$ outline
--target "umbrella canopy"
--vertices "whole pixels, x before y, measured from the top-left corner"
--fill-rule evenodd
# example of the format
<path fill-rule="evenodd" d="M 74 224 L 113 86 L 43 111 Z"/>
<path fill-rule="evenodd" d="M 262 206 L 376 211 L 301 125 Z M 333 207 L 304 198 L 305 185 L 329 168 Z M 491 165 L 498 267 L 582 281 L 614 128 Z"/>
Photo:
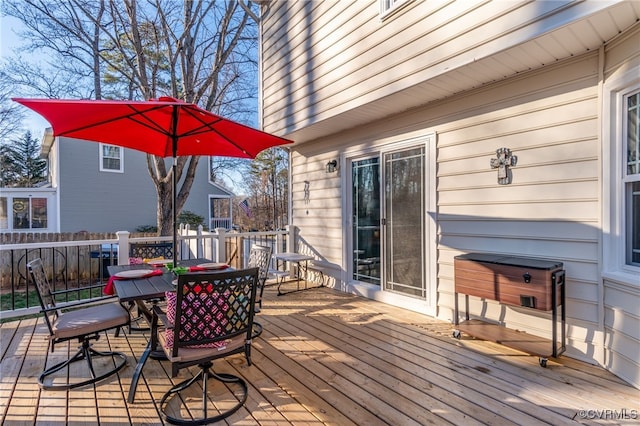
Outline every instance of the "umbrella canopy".
<path fill-rule="evenodd" d="M 293 142 L 224 118 L 205 110 L 194 104 L 184 102 L 168 97 L 162 97 L 157 100 L 143 101 L 37 99 L 13 98 L 13 100 L 33 110 L 43 116 L 52 126 L 54 138 L 61 136 L 125 147 L 162 157 L 173 157 L 173 231 L 174 257 L 178 258 L 176 207 L 177 192 L 176 171 L 176 157 L 196 155 L 237 157 L 242 158 L 253 158 L 264 149 Z"/>
<path fill-rule="evenodd" d="M 264 149 L 292 142 L 221 117 L 195 105 L 167 97 L 163 97 L 157 100 L 143 101 L 37 99 L 13 98 L 13 100 L 33 110 L 43 116 L 52 126 L 54 137 L 62 136 L 105 143 L 133 149 L 158 156 L 164 157 L 198 155 L 253 158 Z"/>

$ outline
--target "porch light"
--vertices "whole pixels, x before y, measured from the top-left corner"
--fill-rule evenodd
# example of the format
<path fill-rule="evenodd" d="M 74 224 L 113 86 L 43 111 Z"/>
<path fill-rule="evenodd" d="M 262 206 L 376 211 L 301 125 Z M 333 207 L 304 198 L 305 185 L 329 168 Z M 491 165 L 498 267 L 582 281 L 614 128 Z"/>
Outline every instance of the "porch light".
<path fill-rule="evenodd" d="M 334 159 L 334 160 L 329 161 L 326 165 L 326 173 L 332 173 L 336 172 L 337 168 L 337 160 Z"/>

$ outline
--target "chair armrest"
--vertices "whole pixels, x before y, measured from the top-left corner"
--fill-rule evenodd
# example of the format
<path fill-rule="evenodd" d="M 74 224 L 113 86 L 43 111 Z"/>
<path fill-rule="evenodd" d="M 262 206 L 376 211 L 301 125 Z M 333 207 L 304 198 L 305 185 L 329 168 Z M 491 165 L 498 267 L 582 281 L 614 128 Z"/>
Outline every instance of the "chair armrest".
<path fill-rule="evenodd" d="M 63 310 L 95 304 L 98 304 L 113 300 L 117 300 L 117 296 L 105 296 L 103 297 L 88 299 L 78 300 L 67 302 L 56 303 L 55 307 L 48 308 L 42 309 L 42 312 L 47 312 L 59 310 Z M 53 296 L 58 292 L 52 292 Z"/>
<path fill-rule="evenodd" d="M 95 289 L 103 287 L 101 286 L 103 285 L 98 286 L 98 285 L 94 286 L 79 287 L 62 290 L 51 291 L 51 294 L 55 296 L 58 295 L 64 295 L 68 293 L 77 293 L 83 291 L 95 291 Z M 114 296 L 109 296 L 112 297 L 116 297 Z"/>
<path fill-rule="evenodd" d="M 166 328 L 173 328 L 173 324 L 170 324 L 167 316 L 160 306 L 154 305 L 153 308 L 153 317 L 152 322 L 154 322 L 154 318 L 157 326 L 157 319 L 160 319 L 163 324 L 164 324 Z"/>

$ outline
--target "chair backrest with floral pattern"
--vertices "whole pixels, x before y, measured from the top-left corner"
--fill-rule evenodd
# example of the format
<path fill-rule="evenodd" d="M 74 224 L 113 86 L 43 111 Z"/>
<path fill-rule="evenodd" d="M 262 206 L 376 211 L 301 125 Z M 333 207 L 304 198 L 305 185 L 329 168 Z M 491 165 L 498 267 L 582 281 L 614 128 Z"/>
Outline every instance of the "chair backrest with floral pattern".
<path fill-rule="evenodd" d="M 179 275 L 174 308 L 167 303 L 167 320 L 173 324 L 173 329 L 167 332 L 173 335 L 166 340 L 171 340 L 173 356 L 177 358 L 180 347 L 210 347 L 219 345 L 226 340 L 245 334 L 247 342 L 251 341 L 258 275 L 258 268 L 214 273 L 190 273 Z"/>

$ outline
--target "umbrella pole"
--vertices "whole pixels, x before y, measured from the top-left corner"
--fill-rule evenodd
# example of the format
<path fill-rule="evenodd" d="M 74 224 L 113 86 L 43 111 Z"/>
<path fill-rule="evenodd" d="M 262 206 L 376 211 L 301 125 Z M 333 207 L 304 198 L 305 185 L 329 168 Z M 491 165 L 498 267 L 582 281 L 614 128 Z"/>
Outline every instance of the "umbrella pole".
<path fill-rule="evenodd" d="M 173 108 L 173 116 L 171 122 L 171 145 L 173 157 L 173 165 L 171 166 L 173 173 L 173 204 L 171 207 L 173 211 L 173 267 L 175 268 L 178 264 L 178 211 L 176 207 L 178 204 L 178 179 L 176 176 L 178 169 L 177 165 L 178 161 L 178 106 L 174 105 Z"/>
<path fill-rule="evenodd" d="M 177 266 L 178 255 L 177 234 L 177 210 L 176 206 L 177 202 L 177 179 L 176 175 L 177 171 L 177 158 L 175 154 L 175 147 L 174 152 L 172 169 L 173 175 L 173 200 L 172 204 L 173 226 L 173 261 L 174 267 Z"/>
<path fill-rule="evenodd" d="M 173 112 L 171 133 L 172 137 L 172 151 L 173 161 L 172 170 L 173 174 L 172 178 L 173 182 L 172 183 L 173 187 L 172 194 L 173 200 L 172 204 L 173 226 L 173 263 L 174 267 L 177 266 L 179 257 L 179 250 L 177 242 L 177 151 L 178 137 L 177 133 L 178 125 L 178 118 L 179 108 L 174 105 Z"/>

